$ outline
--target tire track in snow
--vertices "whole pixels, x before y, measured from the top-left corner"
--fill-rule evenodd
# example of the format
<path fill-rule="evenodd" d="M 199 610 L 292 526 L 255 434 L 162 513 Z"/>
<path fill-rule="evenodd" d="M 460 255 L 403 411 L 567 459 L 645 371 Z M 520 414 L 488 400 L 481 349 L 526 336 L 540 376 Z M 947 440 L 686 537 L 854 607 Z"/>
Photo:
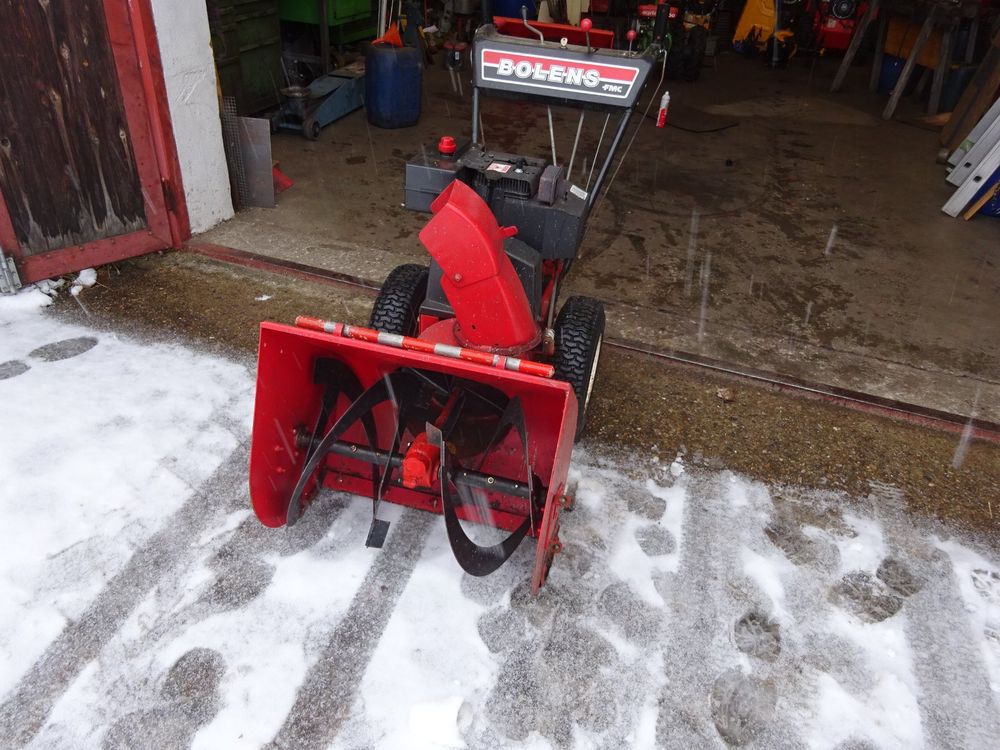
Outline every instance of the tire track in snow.
<path fill-rule="evenodd" d="M 722 745 L 724 739 L 738 743 L 761 737 L 768 724 L 764 746 L 781 747 L 785 729 L 774 721 L 774 684 L 757 676 L 767 671 L 736 651 L 732 638 L 734 624 L 751 612 L 761 612 L 767 617 L 775 617 L 777 606 L 769 600 L 769 592 L 750 585 L 748 594 L 736 584 L 747 577 L 742 562 L 743 551 L 759 542 L 762 535 L 746 498 L 733 498 L 728 475 L 708 474 L 698 471 L 689 471 L 679 570 L 660 583 L 670 611 L 667 641 L 664 645 L 666 681 L 660 696 L 655 739 L 658 748 L 686 748 Z"/>
<path fill-rule="evenodd" d="M 904 610 L 906 618 L 905 631 L 911 646 L 914 672 L 920 687 L 918 700 L 928 747 L 979 749 L 992 746 L 1000 735 L 1000 720 L 991 696 L 990 680 L 971 634 L 963 599 L 957 587 L 956 572 L 947 554 L 933 546 L 927 535 L 919 532 L 906 517 L 904 493 L 894 488 L 875 486 L 869 497 L 875 515 L 885 518 L 886 513 L 901 520 L 883 523 L 888 548 L 892 557 L 905 559 L 915 580 L 907 588 L 920 587 L 907 600 Z"/>
<path fill-rule="evenodd" d="M 293 748 L 297 750 L 328 747 L 348 718 L 363 676 L 378 643 L 421 555 L 432 525 L 439 520 L 437 515 L 408 510 L 393 524 L 393 531 L 371 567 L 347 611 L 330 636 L 317 662 L 310 668 L 298 690 L 294 704 L 284 723 L 271 744 L 273 748 Z"/>
<path fill-rule="evenodd" d="M 0 708 L 0 734 L 17 746 L 25 745 L 40 731 L 56 702 L 89 662 L 95 659 L 134 609 L 164 575 L 184 562 L 190 553 L 190 540 L 197 537 L 218 520 L 221 514 L 246 502 L 245 473 L 249 454 L 247 445 L 241 445 L 177 511 L 166 519 L 160 531 L 154 533 L 107 584 L 91 605 L 56 638 L 22 678 Z"/>

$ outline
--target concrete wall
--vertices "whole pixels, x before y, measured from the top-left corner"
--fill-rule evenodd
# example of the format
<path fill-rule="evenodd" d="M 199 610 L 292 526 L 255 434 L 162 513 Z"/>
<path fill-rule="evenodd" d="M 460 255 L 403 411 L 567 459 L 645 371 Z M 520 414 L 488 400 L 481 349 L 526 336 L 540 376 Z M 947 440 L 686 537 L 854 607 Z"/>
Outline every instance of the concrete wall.
<path fill-rule="evenodd" d="M 233 216 L 233 209 L 219 117 L 216 76 L 210 38 L 205 1 L 151 0 L 163 68 L 169 106 L 177 148 L 192 232 L 202 232 Z"/>

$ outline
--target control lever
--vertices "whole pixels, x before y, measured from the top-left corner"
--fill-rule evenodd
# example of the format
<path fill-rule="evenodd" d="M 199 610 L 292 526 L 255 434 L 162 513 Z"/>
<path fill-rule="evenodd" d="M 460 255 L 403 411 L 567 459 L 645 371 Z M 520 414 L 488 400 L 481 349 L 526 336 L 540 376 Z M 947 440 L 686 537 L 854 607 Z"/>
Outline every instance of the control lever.
<path fill-rule="evenodd" d="M 629 29 L 626 34 L 626 37 L 628 41 L 628 56 L 632 57 L 633 53 L 633 44 L 637 36 L 637 32 L 633 29 Z"/>
<path fill-rule="evenodd" d="M 653 32 L 653 42 L 662 44 L 666 34 L 670 10 L 670 5 L 666 2 L 662 2 L 657 6 Z"/>
<path fill-rule="evenodd" d="M 591 47 L 590 38 L 590 30 L 592 29 L 593 23 L 590 18 L 586 18 L 580 21 L 580 29 L 584 31 L 587 51 L 588 55 L 593 51 Z"/>
<path fill-rule="evenodd" d="M 544 43 L 545 40 L 543 32 L 529 24 L 527 16 L 527 6 L 523 5 L 521 7 L 521 14 L 523 25 L 528 29 L 538 35 L 540 41 Z"/>

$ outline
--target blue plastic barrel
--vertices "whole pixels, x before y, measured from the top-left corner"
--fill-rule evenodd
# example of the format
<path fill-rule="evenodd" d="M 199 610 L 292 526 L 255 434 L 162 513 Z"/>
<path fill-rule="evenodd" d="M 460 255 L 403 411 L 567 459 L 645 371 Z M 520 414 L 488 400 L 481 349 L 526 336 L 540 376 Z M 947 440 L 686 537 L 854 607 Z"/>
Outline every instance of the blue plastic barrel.
<path fill-rule="evenodd" d="M 895 88 L 904 67 L 906 60 L 892 55 L 884 55 L 878 83 L 878 92 L 884 94 L 888 94 Z M 921 71 L 917 65 L 911 74 L 903 93 L 908 96 L 913 93 L 919 80 Z"/>
<path fill-rule="evenodd" d="M 391 129 L 414 126 L 420 118 L 422 99 L 422 54 L 420 49 L 379 44 L 370 46 L 366 52 L 365 73 L 365 106 L 369 122 L 378 127 Z"/>

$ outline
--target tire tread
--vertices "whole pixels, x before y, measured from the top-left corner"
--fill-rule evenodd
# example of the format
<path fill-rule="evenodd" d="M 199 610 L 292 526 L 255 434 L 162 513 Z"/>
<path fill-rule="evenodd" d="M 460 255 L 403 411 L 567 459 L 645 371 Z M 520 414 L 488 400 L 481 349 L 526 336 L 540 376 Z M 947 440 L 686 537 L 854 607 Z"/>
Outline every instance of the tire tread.
<path fill-rule="evenodd" d="M 393 269 L 387 277 L 373 305 L 368 326 L 382 332 L 406 335 L 415 335 L 420 306 L 426 295 L 428 268 L 418 264 L 404 264 Z"/>

